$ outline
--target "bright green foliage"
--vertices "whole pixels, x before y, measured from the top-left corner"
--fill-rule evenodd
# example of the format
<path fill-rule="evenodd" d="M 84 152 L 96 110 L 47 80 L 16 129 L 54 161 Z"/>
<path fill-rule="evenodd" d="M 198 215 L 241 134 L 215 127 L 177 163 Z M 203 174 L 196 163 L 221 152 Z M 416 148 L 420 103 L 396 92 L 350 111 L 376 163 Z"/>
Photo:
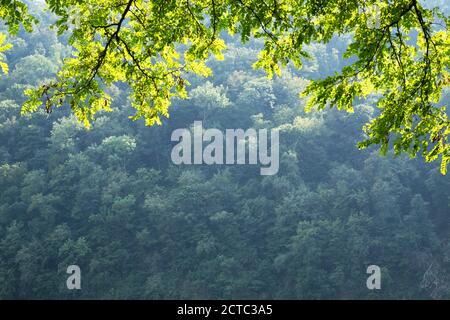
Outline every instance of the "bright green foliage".
<path fill-rule="evenodd" d="M 14 0 L 2 0 L 0 3 L 0 18 L 5 22 L 8 27 L 9 33 L 16 35 L 19 30 L 20 24 L 28 31 L 32 31 L 32 25 L 38 21 L 35 18 L 28 14 L 28 10 L 27 6 L 23 2 Z M 8 65 L 3 61 L 3 57 L 1 54 L 12 47 L 11 44 L 4 44 L 6 38 L 6 34 L 0 33 L 0 67 L 3 73 L 6 74 L 8 73 Z"/>
<path fill-rule="evenodd" d="M 271 1 L 249 0 L 67 0 L 47 0 L 47 5 L 58 18 L 56 26 L 61 33 L 68 31 L 74 51 L 72 57 L 66 60 L 55 80 L 27 92 L 29 99 L 24 106 L 23 113 L 34 111 L 44 104 L 48 112 L 53 106 L 70 105 L 74 114 L 87 126 L 99 110 L 110 110 L 109 88 L 116 82 L 126 82 L 131 89 L 131 102 L 136 111 L 133 119 L 144 118 L 148 125 L 159 124 L 161 116 L 169 117 L 168 110 L 172 96 L 186 98 L 187 73 L 209 76 L 212 71 L 204 64 L 211 54 L 220 60 L 225 46 L 220 36 L 222 31 L 239 34 L 243 43 L 254 37 L 264 39 L 264 48 L 254 66 L 265 70 L 269 77 L 280 72 L 289 62 L 299 69 L 308 54 L 304 46 L 313 42 L 328 42 L 336 35 L 352 34 L 352 40 L 345 53 L 350 62 L 338 74 L 310 83 L 304 94 L 309 96 L 307 108 L 332 106 L 352 112 L 356 100 L 372 95 L 378 96 L 379 116 L 365 126 L 366 139 L 359 144 L 362 149 L 373 144 L 380 145 L 383 154 L 392 145 L 396 154 L 403 152 L 415 156 L 420 152 L 429 162 L 441 157 L 443 174 L 450 159 L 450 145 L 448 141 L 450 126 L 445 107 L 438 105 L 443 89 L 449 86 L 450 40 L 448 29 L 449 18 L 436 9 L 425 9 L 419 0 L 382 1 L 374 0 L 283 0 Z M 3 16 L 14 28 L 19 21 L 28 26 L 30 18 L 19 20 L 10 18 L 12 13 L 4 9 Z M 25 9 L 19 6 L 19 16 Z"/>
<path fill-rule="evenodd" d="M 10 44 L 4 44 L 6 37 L 6 35 L 1 33 L 0 34 L 0 54 L 7 50 L 11 48 L 13 46 Z M 1 60 L 0 61 L 0 67 L 2 71 L 4 74 L 8 74 L 9 69 L 7 63 L 6 63 Z"/>
<path fill-rule="evenodd" d="M 13 0 L 2 0 L 0 3 L 0 18 L 5 22 L 8 27 L 9 32 L 15 35 L 18 32 L 21 25 L 28 31 L 32 31 L 32 25 L 37 22 L 36 18 L 32 17 L 28 12 L 27 5 L 21 1 Z"/>

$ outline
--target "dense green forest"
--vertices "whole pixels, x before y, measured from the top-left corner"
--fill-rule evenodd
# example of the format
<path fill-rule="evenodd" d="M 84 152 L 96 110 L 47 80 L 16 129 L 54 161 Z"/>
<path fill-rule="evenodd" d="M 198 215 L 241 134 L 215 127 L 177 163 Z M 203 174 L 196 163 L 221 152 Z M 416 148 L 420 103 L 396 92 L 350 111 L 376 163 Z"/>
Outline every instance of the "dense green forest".
<path fill-rule="evenodd" d="M 190 76 L 189 100 L 173 99 L 168 118 L 160 126 L 146 127 L 144 121 L 130 121 L 129 88 L 125 85 L 114 86 L 108 94 L 114 98 L 113 112 L 99 112 L 89 131 L 64 107 L 47 114 L 44 110 L 21 117 L 21 107 L 25 100 L 23 90 L 52 77 L 71 50 L 66 40 L 47 27 L 52 17 L 36 12 L 44 22 L 31 33 L 22 32 L 8 39 L 14 46 L 4 55 L 11 71 L 0 78 L 0 299 L 42 298 L 201 299 L 207 298 L 278 299 L 365 299 L 408 298 L 429 299 L 450 298 L 450 177 L 439 173 L 439 163 L 425 164 L 423 160 L 380 155 L 376 147 L 359 151 L 355 145 L 362 137 L 361 127 L 378 113 L 369 99 L 359 104 L 353 113 L 331 110 L 304 113 L 305 99 L 297 95 L 311 80 L 329 75 L 345 66 L 342 54 L 350 39 L 336 36 L 329 44 L 310 44 L 307 49 L 312 56 L 300 72 L 289 65 L 281 77 L 267 78 L 265 73 L 251 68 L 263 43 L 255 39 L 244 45 L 235 37 L 224 35 L 227 45 L 224 61 L 208 60 L 215 76 L 206 79 Z M 205 128 L 275 128 L 280 130 L 280 167 L 277 175 L 261 176 L 257 165 L 174 165 L 171 160 L 171 133 L 178 128 L 188 128 L 197 120 L 202 120 Z M 366 267 L 373 264 L 382 267 L 382 290 L 368 290 Z M 66 267 L 73 264 L 79 265 L 82 271 L 82 290 L 68 290 Z M 450 103 L 450 92 L 444 92 L 443 105 Z M 444 0 L 440 7 L 450 9 Z"/>

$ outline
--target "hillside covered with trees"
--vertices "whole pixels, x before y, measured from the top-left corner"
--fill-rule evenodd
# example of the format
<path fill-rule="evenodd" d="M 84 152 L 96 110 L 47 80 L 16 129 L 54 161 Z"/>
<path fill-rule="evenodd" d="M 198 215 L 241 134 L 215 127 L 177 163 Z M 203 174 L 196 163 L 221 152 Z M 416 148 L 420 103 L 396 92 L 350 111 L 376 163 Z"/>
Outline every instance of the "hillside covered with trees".
<path fill-rule="evenodd" d="M 225 35 L 224 62 L 211 57 L 206 63 L 215 73 L 209 78 L 189 75 L 188 99 L 173 98 L 169 117 L 159 125 L 148 127 L 143 120 L 131 121 L 130 88 L 124 84 L 112 85 L 107 94 L 114 98 L 111 112 L 99 111 L 89 130 L 79 122 L 67 107 L 21 115 L 22 106 L 27 99 L 24 90 L 52 79 L 71 50 L 66 38 L 48 27 L 54 17 L 36 10 L 43 22 L 31 33 L 20 31 L 18 35 L 7 39 L 14 46 L 3 54 L 10 73 L 0 77 L 0 299 L 46 298 L 147 299 L 450 299 L 450 177 L 440 174 L 440 163 L 430 163 L 403 155 L 382 157 L 374 146 L 359 151 L 356 144 L 364 138 L 362 126 L 379 115 L 375 96 L 355 104 L 354 113 L 334 110 L 305 112 L 306 98 L 298 95 L 312 80 L 332 75 L 347 65 L 342 56 L 351 38 L 336 37 L 326 44 L 310 43 L 305 49 L 311 56 L 300 71 L 288 63 L 282 75 L 268 79 L 264 71 L 252 68 L 263 45 L 263 40 L 253 39 L 244 46 L 236 36 Z M 280 167 L 277 175 L 261 176 L 257 165 L 173 165 L 170 156 L 172 148 L 171 133 L 178 128 L 190 128 L 195 120 L 202 120 L 204 128 L 271 128 L 280 130 Z M 382 290 L 368 290 L 366 267 L 373 264 L 382 267 Z M 68 290 L 66 267 L 73 264 L 79 265 L 82 271 L 82 290 Z M 440 103 L 449 106 L 450 93 L 447 89 Z M 448 11 L 448 4 L 442 0 L 439 7 Z"/>

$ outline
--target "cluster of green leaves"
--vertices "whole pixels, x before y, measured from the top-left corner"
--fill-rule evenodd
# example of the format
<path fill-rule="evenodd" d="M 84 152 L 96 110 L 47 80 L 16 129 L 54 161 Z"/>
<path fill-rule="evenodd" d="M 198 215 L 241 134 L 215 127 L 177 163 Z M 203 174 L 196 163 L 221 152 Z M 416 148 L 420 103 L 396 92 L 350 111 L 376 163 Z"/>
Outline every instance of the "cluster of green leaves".
<path fill-rule="evenodd" d="M 74 49 L 73 56 L 66 59 L 55 80 L 26 91 L 29 97 L 23 108 L 24 113 L 35 111 L 43 104 L 49 113 L 52 107 L 68 104 L 78 119 L 88 126 L 98 111 L 111 109 L 110 88 L 112 84 L 126 82 L 131 89 L 130 103 L 137 110 L 132 119 L 144 118 L 147 125 L 161 124 L 161 116 L 168 117 L 172 97 L 186 98 L 187 73 L 209 76 L 212 72 L 204 63 L 212 53 L 220 60 L 225 46 L 220 35 L 239 33 L 243 43 L 252 38 L 263 38 L 264 45 L 254 66 L 265 70 L 270 78 L 291 63 L 298 69 L 309 55 L 304 46 L 314 42 L 328 43 L 334 36 L 350 34 L 353 38 L 344 55 L 352 61 L 337 74 L 312 82 L 303 93 L 309 96 L 308 108 L 332 106 L 351 111 L 355 102 L 370 95 L 377 95 L 380 115 L 364 127 L 367 137 L 359 145 L 362 149 L 373 144 L 380 145 L 383 154 L 391 145 L 397 153 L 405 152 L 415 157 L 420 152 L 428 162 L 441 157 L 441 172 L 445 174 L 450 155 L 448 136 L 450 128 L 445 106 L 439 105 L 443 89 L 449 86 L 450 37 L 448 30 L 449 18 L 437 8 L 427 9 L 417 0 L 382 1 L 374 0 L 348 0 L 319 1 L 297 0 L 262 1 L 256 0 L 105 0 L 71 1 L 47 0 L 47 7 L 58 17 L 55 25 L 60 33 L 69 32 L 69 41 Z M 15 32 L 21 22 L 28 30 L 34 20 L 28 15 L 25 5 L 18 1 L 3 1 L 0 7 L 1 16 Z"/>
<path fill-rule="evenodd" d="M 4 0 L 0 2 L 0 19 L 2 19 L 8 27 L 9 34 L 16 35 L 18 33 L 20 26 L 23 26 L 27 31 L 31 31 L 33 26 L 38 20 L 32 16 L 28 12 L 28 8 L 26 4 L 20 1 L 12 0 Z M 9 69 L 7 64 L 3 60 L 3 53 L 11 48 L 13 46 L 9 43 L 5 43 L 6 38 L 6 34 L 0 32 L 0 67 L 4 74 L 8 74 Z"/>
<path fill-rule="evenodd" d="M 37 89 L 28 91 L 30 98 L 24 106 L 24 112 L 35 111 L 42 103 L 43 98 L 47 109 L 68 102 L 74 114 L 88 126 L 90 121 L 99 110 L 109 110 L 111 99 L 107 90 L 113 83 L 126 82 L 131 89 L 130 103 L 137 110 L 132 119 L 145 118 L 147 125 L 160 124 L 160 116 L 169 117 L 168 110 L 171 98 L 176 97 L 186 98 L 187 79 L 182 78 L 182 73 L 193 73 L 204 76 L 211 75 L 211 70 L 204 65 L 210 51 L 220 60 L 224 42 L 216 36 L 218 31 L 212 31 L 199 21 L 204 21 L 203 13 L 207 6 L 205 2 L 173 1 L 131 1 L 66 1 L 62 3 L 50 3 L 50 9 L 60 17 L 56 23 L 60 34 L 70 29 L 69 43 L 75 48 L 74 56 L 66 60 L 55 81 L 44 85 Z M 187 47 L 182 54 L 177 50 L 181 44 Z"/>
<path fill-rule="evenodd" d="M 8 27 L 9 32 L 15 35 L 18 33 L 20 26 L 24 27 L 27 32 L 31 31 L 33 25 L 39 21 L 36 18 L 29 14 L 28 10 L 28 6 L 22 1 L 16 0 L 2 0 L 0 3 L 0 18 L 5 22 Z"/>
<path fill-rule="evenodd" d="M 305 93 L 311 95 L 307 109 L 317 106 L 322 109 L 329 105 L 353 112 L 355 98 L 364 98 L 371 94 L 379 95 L 377 105 L 380 110 L 380 115 L 365 126 L 367 138 L 358 144 L 362 149 L 374 144 L 380 145 L 384 155 L 392 144 L 397 155 L 403 151 L 415 157 L 420 151 L 427 161 L 434 161 L 441 155 L 441 172 L 445 175 L 450 158 L 450 145 L 448 141 L 450 126 L 446 106 L 440 105 L 443 90 L 450 85 L 449 67 L 450 63 L 450 34 L 448 30 L 449 19 L 437 9 L 425 9 L 416 1 L 396 1 L 395 3 L 383 2 L 378 3 L 375 11 L 361 12 L 357 5 L 349 9 L 354 15 L 346 21 L 354 33 L 354 40 L 349 46 L 344 56 L 348 58 L 357 57 L 357 61 L 343 68 L 342 73 L 310 84 Z M 377 13 L 378 25 L 371 24 L 369 20 L 373 18 L 373 12 Z"/>

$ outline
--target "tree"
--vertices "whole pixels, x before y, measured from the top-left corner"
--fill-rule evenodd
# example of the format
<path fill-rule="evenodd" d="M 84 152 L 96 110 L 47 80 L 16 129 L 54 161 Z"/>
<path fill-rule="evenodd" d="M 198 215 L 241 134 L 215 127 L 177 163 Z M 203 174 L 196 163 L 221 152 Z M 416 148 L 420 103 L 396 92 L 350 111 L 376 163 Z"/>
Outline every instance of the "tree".
<path fill-rule="evenodd" d="M 406 152 L 413 156 L 421 153 L 428 162 L 441 157 L 441 172 L 446 174 L 446 166 L 450 158 L 450 146 L 448 139 L 450 124 L 445 107 L 438 105 L 443 89 L 449 86 L 450 38 L 448 30 L 449 18 L 439 8 L 428 9 L 418 0 L 381 1 L 335 0 L 330 1 L 286 0 L 267 3 L 254 0 L 158 0 L 154 1 L 134 0 L 107 0 L 71 1 L 46 0 L 47 7 L 58 17 L 54 25 L 60 33 L 69 32 L 69 43 L 75 48 L 72 57 L 66 59 L 55 79 L 26 92 L 29 98 L 23 109 L 24 113 L 34 111 L 44 104 L 48 112 L 55 106 L 69 104 L 74 114 L 87 126 L 99 110 L 110 110 L 111 104 L 107 88 L 118 82 L 125 82 L 131 87 L 131 102 L 136 111 L 133 119 L 144 118 L 148 125 L 159 124 L 162 116 L 168 117 L 171 97 L 186 97 L 187 73 L 210 76 L 211 72 L 205 62 L 211 54 L 222 60 L 225 47 L 222 32 L 239 33 L 243 43 L 252 38 L 263 38 L 264 45 L 254 66 L 265 70 L 269 77 L 280 72 L 290 62 L 299 69 L 309 54 L 305 46 L 312 42 L 327 43 L 336 35 L 353 35 L 344 56 L 349 62 L 340 72 L 324 79 L 311 81 L 304 94 L 309 95 L 308 109 L 332 106 L 352 112 L 355 100 L 377 94 L 380 114 L 365 126 L 366 138 L 358 144 L 361 149 L 373 144 L 380 145 L 383 154 L 393 145 L 396 154 Z M 16 0 L 13 7 L 7 1 L 0 5 L 0 14 L 14 35 L 22 24 L 29 31 L 37 19 L 30 15 L 25 4 Z"/>
<path fill-rule="evenodd" d="M 222 86 L 218 87 L 214 87 L 212 83 L 207 81 L 204 85 L 199 86 L 192 90 L 191 95 L 191 99 L 194 104 L 199 106 L 202 111 L 202 120 L 205 124 L 207 117 L 217 109 L 226 108 L 230 103 Z"/>

